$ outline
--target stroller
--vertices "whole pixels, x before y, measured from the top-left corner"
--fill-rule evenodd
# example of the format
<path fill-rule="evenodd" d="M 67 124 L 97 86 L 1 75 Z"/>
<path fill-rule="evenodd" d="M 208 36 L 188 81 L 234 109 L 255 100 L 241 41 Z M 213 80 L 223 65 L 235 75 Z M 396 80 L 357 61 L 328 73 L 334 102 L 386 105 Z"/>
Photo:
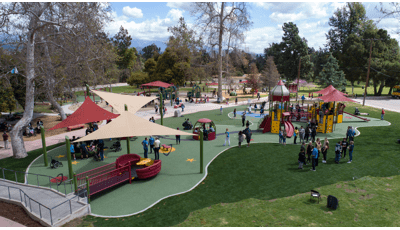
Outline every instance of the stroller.
<path fill-rule="evenodd" d="M 120 141 L 118 140 L 117 142 L 113 143 L 113 145 L 109 148 L 115 151 L 116 152 L 121 151 L 122 150 Z"/>
<path fill-rule="evenodd" d="M 51 168 L 53 168 L 54 169 L 60 167 L 58 166 L 63 166 L 62 162 L 60 162 L 54 159 L 53 160 L 51 156 L 51 165 L 50 163 Z"/>

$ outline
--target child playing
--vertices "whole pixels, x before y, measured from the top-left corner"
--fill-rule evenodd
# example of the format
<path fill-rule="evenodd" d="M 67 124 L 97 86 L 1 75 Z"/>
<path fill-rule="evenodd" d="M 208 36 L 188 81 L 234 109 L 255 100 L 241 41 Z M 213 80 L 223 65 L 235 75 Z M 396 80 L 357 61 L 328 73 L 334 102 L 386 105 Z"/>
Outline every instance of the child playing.
<path fill-rule="evenodd" d="M 299 154 L 299 158 L 298 159 L 299 165 L 298 169 L 303 169 L 303 165 L 305 162 L 306 156 L 305 158 L 305 153 L 303 149 L 302 148 Z"/>
<path fill-rule="evenodd" d="M 346 163 L 351 163 L 352 161 L 352 156 L 354 148 L 354 141 L 350 141 L 349 152 L 349 161 Z"/>
<path fill-rule="evenodd" d="M 287 133 L 285 129 L 283 132 L 282 139 L 283 145 L 287 145 L 286 144 Z"/>
<path fill-rule="evenodd" d="M 279 144 L 282 144 L 283 132 L 280 128 L 278 135 L 279 133 Z"/>
<path fill-rule="evenodd" d="M 220 113 L 222 116 L 223 112 L 223 109 L 221 105 L 220 109 Z"/>
<path fill-rule="evenodd" d="M 294 134 L 294 144 L 298 144 L 296 142 L 297 139 L 298 134 L 299 136 L 299 131 L 297 127 L 295 127 Z"/>
<path fill-rule="evenodd" d="M 226 135 L 225 142 L 223 146 L 225 146 L 227 141 L 228 141 L 228 145 L 230 146 L 230 137 L 229 130 L 227 127 L 225 134 Z"/>
<path fill-rule="evenodd" d="M 235 119 L 236 117 L 236 107 L 233 112 L 234 116 Z"/>
<path fill-rule="evenodd" d="M 241 147 L 241 143 L 244 141 L 245 137 L 245 136 L 242 131 L 239 131 L 238 135 L 238 139 L 239 143 L 238 142 L 239 149 Z"/>

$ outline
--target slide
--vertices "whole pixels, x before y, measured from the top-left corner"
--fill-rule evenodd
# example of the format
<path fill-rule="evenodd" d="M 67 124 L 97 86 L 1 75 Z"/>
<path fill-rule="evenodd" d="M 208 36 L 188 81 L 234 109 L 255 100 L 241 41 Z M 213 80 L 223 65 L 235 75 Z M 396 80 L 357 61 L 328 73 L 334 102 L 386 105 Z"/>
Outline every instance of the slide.
<path fill-rule="evenodd" d="M 294 132 L 294 128 L 293 124 L 289 121 L 285 121 L 284 123 L 286 132 L 287 133 L 287 137 L 289 138 L 293 136 Z"/>
<path fill-rule="evenodd" d="M 264 124 L 263 128 L 262 126 L 263 130 L 263 133 L 270 132 L 271 130 L 271 116 L 266 116 L 268 117 L 264 118 L 264 120 L 262 124 L 262 125 Z M 264 122 L 265 120 L 265 124 Z"/>
<path fill-rule="evenodd" d="M 347 112 L 343 111 L 343 113 L 350 115 L 365 121 L 371 121 L 369 119 L 358 116 Z"/>

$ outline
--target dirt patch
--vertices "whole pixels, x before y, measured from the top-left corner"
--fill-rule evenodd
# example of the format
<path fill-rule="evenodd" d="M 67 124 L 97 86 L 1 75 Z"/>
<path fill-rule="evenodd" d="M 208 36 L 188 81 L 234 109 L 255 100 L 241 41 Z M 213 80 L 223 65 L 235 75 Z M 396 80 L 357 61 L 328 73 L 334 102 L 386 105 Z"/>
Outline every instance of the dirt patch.
<path fill-rule="evenodd" d="M 374 194 L 368 194 L 366 195 L 362 195 L 358 198 L 361 200 L 369 199 L 373 198 Z"/>
<path fill-rule="evenodd" d="M 341 188 L 342 187 L 339 183 L 338 185 L 337 183 L 336 188 Z"/>
<path fill-rule="evenodd" d="M 363 189 L 359 189 L 356 191 L 364 193 L 367 191 Z"/>
<path fill-rule="evenodd" d="M 277 200 L 278 199 L 271 199 L 273 200 L 269 200 L 269 202 L 273 202 Z"/>
<path fill-rule="evenodd" d="M 386 188 L 387 191 L 391 191 L 393 189 Z"/>
<path fill-rule="evenodd" d="M 0 201 L 0 206 L 2 207 L 0 210 L 0 216 L 4 217 L 18 223 L 28 227 L 44 227 L 40 223 L 34 220 L 27 214 L 23 208 L 17 205 L 12 204 Z"/>
<path fill-rule="evenodd" d="M 355 191 L 356 190 L 346 189 L 344 190 L 349 193 L 354 193 Z"/>
<path fill-rule="evenodd" d="M 326 212 L 324 210 L 324 213 L 332 215 L 334 214 L 330 211 Z"/>

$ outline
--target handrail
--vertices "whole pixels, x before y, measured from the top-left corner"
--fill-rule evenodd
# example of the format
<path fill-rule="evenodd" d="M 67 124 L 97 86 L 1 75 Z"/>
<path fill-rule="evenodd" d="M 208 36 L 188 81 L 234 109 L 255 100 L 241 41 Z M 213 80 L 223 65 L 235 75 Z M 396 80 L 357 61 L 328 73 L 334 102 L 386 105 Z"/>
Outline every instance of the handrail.
<path fill-rule="evenodd" d="M 32 198 L 19 188 L 11 186 L 4 185 L 0 185 L 0 187 L 6 187 L 8 190 L 9 198 L 7 199 L 12 200 L 11 197 L 10 188 L 17 189 L 19 190 L 20 196 L 20 203 L 24 205 L 27 209 L 29 207 L 31 212 L 33 213 L 32 209 L 31 200 L 35 202 L 39 205 L 39 211 L 40 219 L 44 220 L 43 219 L 43 216 L 41 212 L 41 206 L 44 207 L 49 210 L 51 226 L 53 226 L 53 220 L 52 213 L 51 211 L 67 202 L 71 203 L 70 204 L 70 214 L 72 214 L 72 209 L 71 200 L 75 199 L 77 196 L 79 202 L 79 196 L 80 194 L 74 196 L 55 206 L 51 208 L 50 208 L 43 204 L 39 202 Z M 26 197 L 28 197 L 28 202 L 26 201 Z M 87 200 L 85 203 L 88 204 Z M 85 192 L 86 193 L 86 197 L 87 197 L 87 193 Z M 22 195 L 23 193 L 23 197 Z M 23 199 L 24 197 L 24 201 Z M 29 205 L 28 204 L 29 201 Z"/>
<path fill-rule="evenodd" d="M 5 178 L 5 171 L 7 171 L 14 172 L 15 178 L 15 182 L 20 183 L 18 180 L 17 173 L 23 173 L 24 175 L 25 180 L 25 184 L 28 184 L 28 180 L 27 175 L 33 175 L 37 177 L 37 187 L 41 187 L 40 184 L 39 180 L 39 176 L 43 177 L 47 177 L 49 183 L 47 187 L 55 191 L 60 192 L 58 183 L 57 185 L 57 189 L 52 188 L 51 183 L 51 179 L 55 179 L 55 177 L 53 177 L 45 175 L 30 173 L 25 172 L 21 171 L 17 171 L 0 167 L 0 168 L 2 171 L 3 179 L 5 180 L 12 181 L 10 180 Z M 67 195 L 66 188 L 66 183 L 70 183 L 71 185 L 71 194 L 73 191 L 72 186 L 73 178 L 71 178 L 62 182 L 64 185 L 64 191 L 65 195 Z"/>

